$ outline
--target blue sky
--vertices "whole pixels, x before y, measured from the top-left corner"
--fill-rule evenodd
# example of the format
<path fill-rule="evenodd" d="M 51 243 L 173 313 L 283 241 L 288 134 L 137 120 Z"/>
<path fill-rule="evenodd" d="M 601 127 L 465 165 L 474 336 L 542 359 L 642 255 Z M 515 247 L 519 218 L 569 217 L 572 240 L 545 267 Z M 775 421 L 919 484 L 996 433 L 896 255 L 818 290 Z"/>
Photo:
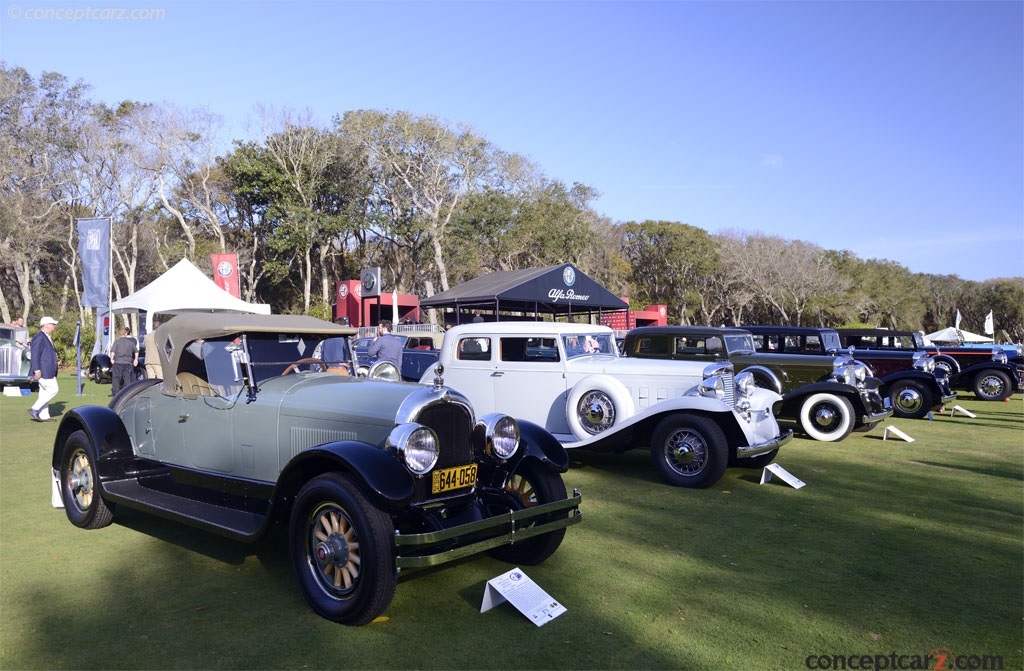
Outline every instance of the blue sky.
<path fill-rule="evenodd" d="M 711 231 L 757 231 L 853 252 L 860 258 L 892 259 L 915 272 L 957 275 L 972 280 L 1024 275 L 1024 2 L 343 2 L 169 2 L 0 0 L 0 58 L 34 75 L 53 70 L 92 85 L 92 97 L 112 104 L 125 99 L 203 107 L 224 117 L 230 137 L 246 137 L 258 103 L 310 113 L 322 123 L 350 109 L 405 110 L 471 126 L 498 147 L 530 157 L 552 179 L 587 184 L 602 194 L 594 208 L 615 222 L 655 219 L 684 222 Z M 162 19 L 109 19 L 114 7 L 154 9 Z M 66 14 L 89 8 L 91 16 Z"/>

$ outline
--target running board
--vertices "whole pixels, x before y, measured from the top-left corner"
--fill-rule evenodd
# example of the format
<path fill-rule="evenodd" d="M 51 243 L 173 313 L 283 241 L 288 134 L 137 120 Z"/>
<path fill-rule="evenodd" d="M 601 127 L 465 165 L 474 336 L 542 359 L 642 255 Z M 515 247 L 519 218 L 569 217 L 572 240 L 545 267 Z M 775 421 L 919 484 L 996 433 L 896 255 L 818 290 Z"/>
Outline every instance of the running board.
<path fill-rule="evenodd" d="M 142 486 L 136 479 L 129 479 L 103 482 L 104 499 L 114 503 L 152 513 L 165 518 L 181 522 L 238 540 L 251 542 L 259 536 L 266 520 L 265 515 L 212 504 L 160 491 Z"/>

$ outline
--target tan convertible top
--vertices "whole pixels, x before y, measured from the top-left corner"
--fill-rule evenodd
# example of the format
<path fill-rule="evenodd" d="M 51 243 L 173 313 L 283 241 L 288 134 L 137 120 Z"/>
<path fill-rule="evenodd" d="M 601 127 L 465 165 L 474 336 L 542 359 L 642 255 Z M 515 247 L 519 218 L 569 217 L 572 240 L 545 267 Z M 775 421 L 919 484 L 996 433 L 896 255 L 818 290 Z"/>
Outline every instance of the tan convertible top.
<path fill-rule="evenodd" d="M 175 316 L 154 331 L 154 341 L 165 381 L 165 393 L 174 393 L 174 371 L 178 370 L 179 361 L 183 348 L 196 339 L 214 339 L 240 333 L 321 334 L 330 337 L 354 335 L 358 330 L 351 327 L 338 325 L 313 317 L 302 315 L 268 315 L 215 313 L 209 314 L 188 313 Z M 147 351 L 146 358 L 155 354 Z"/>

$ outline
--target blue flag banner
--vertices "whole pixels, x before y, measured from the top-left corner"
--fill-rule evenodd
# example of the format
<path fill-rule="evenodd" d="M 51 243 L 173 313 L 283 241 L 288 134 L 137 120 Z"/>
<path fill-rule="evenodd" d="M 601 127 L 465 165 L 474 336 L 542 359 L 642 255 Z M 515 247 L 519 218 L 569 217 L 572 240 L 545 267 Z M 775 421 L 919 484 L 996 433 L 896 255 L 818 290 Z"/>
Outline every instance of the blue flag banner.
<path fill-rule="evenodd" d="M 81 304 L 84 307 L 106 307 L 109 302 L 110 229 L 110 218 L 100 219 L 78 219 L 79 249 L 83 273 L 83 292 Z"/>

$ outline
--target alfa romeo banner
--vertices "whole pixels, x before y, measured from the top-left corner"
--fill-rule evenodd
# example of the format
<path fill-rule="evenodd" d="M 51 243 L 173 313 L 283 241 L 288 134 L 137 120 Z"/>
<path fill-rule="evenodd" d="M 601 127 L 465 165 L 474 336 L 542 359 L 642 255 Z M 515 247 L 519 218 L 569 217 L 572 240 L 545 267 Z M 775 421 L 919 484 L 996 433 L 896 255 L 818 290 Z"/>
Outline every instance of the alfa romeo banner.
<path fill-rule="evenodd" d="M 98 219 L 78 219 L 79 249 L 83 273 L 83 292 L 81 304 L 84 307 L 105 307 L 109 305 L 110 245 L 110 218 L 100 218 Z"/>
<path fill-rule="evenodd" d="M 217 254 L 211 254 L 211 259 L 214 271 L 214 280 L 216 284 L 235 297 L 240 299 L 240 288 L 237 269 L 237 254 L 233 253 Z"/>

